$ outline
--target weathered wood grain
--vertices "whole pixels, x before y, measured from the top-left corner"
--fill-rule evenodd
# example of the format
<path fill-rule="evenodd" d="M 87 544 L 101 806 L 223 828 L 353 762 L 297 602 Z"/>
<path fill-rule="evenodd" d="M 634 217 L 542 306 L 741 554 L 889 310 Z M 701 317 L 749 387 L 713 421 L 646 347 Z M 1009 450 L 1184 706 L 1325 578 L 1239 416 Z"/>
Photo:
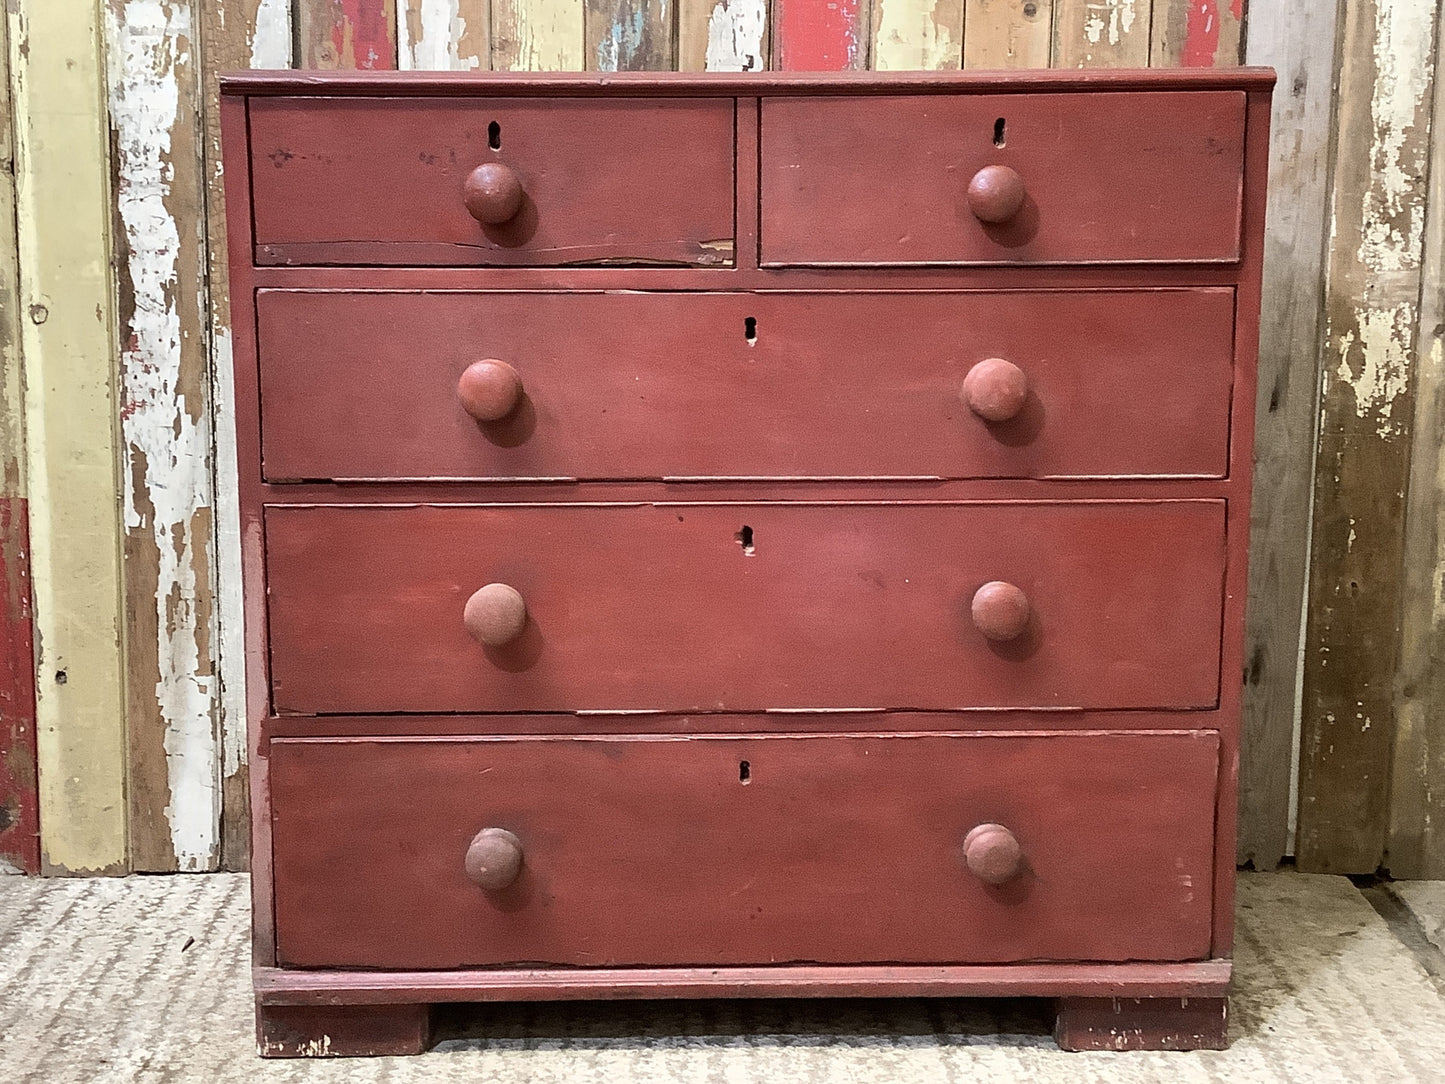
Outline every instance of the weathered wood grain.
<path fill-rule="evenodd" d="M 36 749 L 33 642 L 24 446 L 24 395 L 13 149 L 14 122 L 9 77 L 8 22 L 0 18 L 0 874 L 13 867 L 32 874 L 40 870 Z"/>
<path fill-rule="evenodd" d="M 402 0 L 402 8 L 398 14 L 398 66 L 404 69 L 427 70 L 484 70 L 491 67 L 491 0 Z"/>
<path fill-rule="evenodd" d="M 964 32 L 964 50 L 963 67 L 968 68 L 1048 68 L 1051 54 L 1054 0 L 966 0 Z"/>
<path fill-rule="evenodd" d="M 1405 529 L 1401 652 L 1396 701 L 1396 724 L 1387 866 L 1396 878 L 1445 879 L 1445 588 L 1445 409 L 1445 143 L 1440 126 L 1445 123 L 1445 80 L 1439 73 L 1445 50 L 1444 33 L 1437 39 L 1431 153 L 1423 251 L 1421 303 L 1417 324 L 1416 408 Z"/>
<path fill-rule="evenodd" d="M 196 30 L 190 0 L 107 0 L 108 108 L 111 116 L 120 360 L 121 492 L 125 533 L 124 569 L 130 867 L 145 871 L 213 869 L 219 859 L 219 737 L 214 709 L 211 432 L 209 407 L 203 207 Z"/>
<path fill-rule="evenodd" d="M 203 0 L 201 11 L 202 110 L 209 301 L 210 396 L 213 439 L 214 570 L 217 588 L 213 605 L 216 631 L 213 651 L 218 667 L 214 696 L 220 737 L 220 865 L 229 870 L 249 868 L 249 809 L 246 768 L 245 652 L 241 592 L 241 545 L 232 342 L 217 80 L 219 72 L 251 68 L 289 68 L 292 60 L 292 27 L 289 0 Z"/>
<path fill-rule="evenodd" d="M 1363 0 L 1345 7 L 1340 48 L 1336 163 L 1332 198 L 1320 432 L 1317 451 L 1303 686 L 1300 800 L 1296 858 L 1302 868 L 1319 872 L 1368 873 L 1379 867 L 1385 845 L 1394 723 L 1393 687 L 1398 651 L 1404 511 L 1413 410 L 1413 365 L 1421 278 L 1431 80 L 1438 0 Z"/>
<path fill-rule="evenodd" d="M 675 66 L 675 45 L 674 22 L 676 15 L 675 0 L 587 0 L 585 8 L 585 45 L 587 69 L 598 71 L 629 71 L 672 70 Z"/>
<path fill-rule="evenodd" d="M 586 66 L 585 30 L 586 18 L 584 0 L 492 0 L 492 59 L 495 70 L 560 71 L 583 70 Z"/>
<path fill-rule="evenodd" d="M 780 70 L 810 71 L 860 70 L 868 67 L 870 27 L 870 0 L 773 0 L 774 67 Z"/>
<path fill-rule="evenodd" d="M 872 0 L 872 67 L 879 70 L 908 70 L 957 69 L 963 64 L 964 0 Z"/>
<path fill-rule="evenodd" d="M 17 213 L 26 401 L 27 486 L 31 503 L 30 539 L 37 656 L 37 725 L 43 868 L 56 873 L 117 872 L 126 865 L 124 693 L 121 646 L 121 532 L 116 508 L 113 298 L 109 274 L 111 223 L 99 9 L 93 0 L 48 0 L 44 4 L 8 5 L 11 80 L 15 111 Z"/>
<path fill-rule="evenodd" d="M 1151 18 L 1151 0 L 1054 0 L 1051 66 L 1058 68 L 1111 67 L 1145 67 L 1149 61 Z"/>
<path fill-rule="evenodd" d="M 1240 61 L 1241 32 L 1243 21 L 1243 0 L 1153 0 L 1151 42 L 1149 61 L 1152 66 L 1214 67 L 1237 65 Z M 1296 26 L 1310 24 L 1321 18 L 1332 18 L 1334 13 L 1325 4 L 1292 5 Z M 1269 5 L 1267 0 L 1255 6 L 1266 9 Z"/>
<path fill-rule="evenodd" d="M 681 0 L 679 8 L 679 36 L 678 69 L 686 71 L 759 71 L 767 69 L 769 53 L 769 15 L 768 0 Z"/>
<path fill-rule="evenodd" d="M 1251 515 L 1251 556 L 1245 649 L 1238 860 L 1262 869 L 1274 868 L 1292 845 L 1300 628 L 1306 581 L 1323 294 L 1337 10 L 1331 5 L 1311 6 L 1306 13 L 1292 0 L 1255 0 L 1250 10 L 1249 63 L 1276 67 L 1281 77 L 1273 99 L 1272 170 L 1265 250 L 1255 449 L 1256 468 Z"/>
<path fill-rule="evenodd" d="M 396 0 L 295 0 L 296 35 L 299 43 L 299 67 L 327 70 L 346 69 L 378 70 L 396 68 Z"/>

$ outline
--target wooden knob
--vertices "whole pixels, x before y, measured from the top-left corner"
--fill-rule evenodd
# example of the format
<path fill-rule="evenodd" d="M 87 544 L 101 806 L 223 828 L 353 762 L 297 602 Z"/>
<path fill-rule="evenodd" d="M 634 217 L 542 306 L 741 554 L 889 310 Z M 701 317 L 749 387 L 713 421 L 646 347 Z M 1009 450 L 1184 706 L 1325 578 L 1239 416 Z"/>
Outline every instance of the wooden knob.
<path fill-rule="evenodd" d="M 463 407 L 472 417 L 481 422 L 499 421 L 513 412 L 522 398 L 523 384 L 519 375 L 513 367 L 497 359 L 486 359 L 472 363 L 465 369 L 458 381 L 457 393 Z"/>
<path fill-rule="evenodd" d="M 964 855 L 967 866 L 974 875 L 988 884 L 999 885 L 1015 877 L 1022 867 L 1023 857 L 1019 842 L 1012 832 L 1004 826 L 996 823 L 985 823 L 972 828 L 964 840 Z"/>
<path fill-rule="evenodd" d="M 1008 166 L 990 165 L 978 171 L 968 185 L 967 199 L 971 210 L 978 219 L 986 223 L 1001 224 L 1013 218 L 1022 207 L 1025 197 L 1024 182 L 1017 172 Z"/>
<path fill-rule="evenodd" d="M 479 166 L 469 174 L 464 184 L 464 203 L 472 217 L 484 225 L 499 225 L 515 218 L 522 205 L 524 192 L 520 180 L 511 168 L 499 162 L 488 162 Z"/>
<path fill-rule="evenodd" d="M 993 641 L 1010 641 L 1021 635 L 1028 626 L 1031 610 L 1029 602 L 1023 591 L 1015 585 L 1002 581 L 991 581 L 981 586 L 972 598 L 971 611 L 973 623 L 984 636 Z"/>
<path fill-rule="evenodd" d="M 1024 406 L 1028 393 L 1028 380 L 1023 371 L 1009 361 L 999 358 L 988 358 L 974 365 L 964 379 L 961 397 L 973 413 L 989 422 L 1005 422 L 1017 416 Z"/>
<path fill-rule="evenodd" d="M 495 891 L 503 889 L 514 883 L 520 872 L 523 860 L 522 845 L 517 836 L 508 830 L 495 827 L 486 827 L 476 834 L 469 845 L 465 858 L 465 871 L 468 878 L 484 890 Z"/>
<path fill-rule="evenodd" d="M 501 647 L 515 640 L 522 633 L 527 621 L 527 609 L 524 599 L 517 590 L 507 584 L 491 583 L 480 588 L 469 597 L 464 610 L 464 624 L 470 635 L 481 644 L 491 647 Z"/>

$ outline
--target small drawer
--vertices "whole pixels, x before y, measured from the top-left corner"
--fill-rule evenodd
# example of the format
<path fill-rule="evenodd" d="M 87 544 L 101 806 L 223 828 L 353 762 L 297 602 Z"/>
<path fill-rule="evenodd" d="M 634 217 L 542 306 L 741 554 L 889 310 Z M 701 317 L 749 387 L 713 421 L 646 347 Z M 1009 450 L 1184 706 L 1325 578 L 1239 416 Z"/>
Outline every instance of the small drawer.
<path fill-rule="evenodd" d="M 251 98 L 249 108 L 256 261 L 261 264 L 462 265 L 537 265 L 657 263 L 730 266 L 734 247 L 734 106 L 732 100 L 678 99 L 622 100 L 517 99 L 291 98 Z"/>
<path fill-rule="evenodd" d="M 971 292 L 809 294 L 531 293 L 259 291 L 258 300 L 264 474 L 269 481 L 434 479 L 889 478 L 1221 476 L 1227 473 L 1234 314 L 1232 288 L 1135 291 Z M 494 379 L 467 393 L 478 373 Z"/>
<path fill-rule="evenodd" d="M 513 506 L 272 506 L 266 511 L 268 605 L 274 706 L 282 714 L 598 710 L 743 711 L 824 708 L 923 709 L 987 708 L 1210 709 L 1218 700 L 1225 541 L 1224 501 L 980 503 L 648 504 Z"/>
<path fill-rule="evenodd" d="M 825 963 L 1003 963 L 1027 961 L 1195 960 L 1209 956 L 1214 813 L 1219 751 L 1217 732 L 1072 733 L 591 738 L 314 738 L 274 740 L 269 755 L 277 957 L 281 966 L 439 969 L 511 964 L 581 966 Z"/>
<path fill-rule="evenodd" d="M 761 251 L 766 265 L 975 264 L 1073 264 L 1175 261 L 1229 262 L 1239 257 L 1246 96 L 1238 91 L 1211 91 L 765 99 L 761 108 Z"/>

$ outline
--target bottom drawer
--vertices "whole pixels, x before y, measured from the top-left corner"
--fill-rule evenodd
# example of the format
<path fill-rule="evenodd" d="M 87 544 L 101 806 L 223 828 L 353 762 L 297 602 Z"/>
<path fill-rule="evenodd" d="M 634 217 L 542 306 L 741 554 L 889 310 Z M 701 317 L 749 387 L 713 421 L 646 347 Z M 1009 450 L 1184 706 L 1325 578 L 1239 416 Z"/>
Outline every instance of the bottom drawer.
<path fill-rule="evenodd" d="M 420 738 L 287 738 L 273 740 L 269 758 L 278 961 L 282 966 L 436 968 L 529 963 L 590 966 L 821 963 L 1191 960 L 1209 955 L 1218 732 L 1076 732 L 712 737 Z M 484 827 L 511 832 L 470 853 L 494 877 L 504 877 L 512 838 L 523 855 L 514 882 L 484 890 L 468 877 L 469 846 Z"/>

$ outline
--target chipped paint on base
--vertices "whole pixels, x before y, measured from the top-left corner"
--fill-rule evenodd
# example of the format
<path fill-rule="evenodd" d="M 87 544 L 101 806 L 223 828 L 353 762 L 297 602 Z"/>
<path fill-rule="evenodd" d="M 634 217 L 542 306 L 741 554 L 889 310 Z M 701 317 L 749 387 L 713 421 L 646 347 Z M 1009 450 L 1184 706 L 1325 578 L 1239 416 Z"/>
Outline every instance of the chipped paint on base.
<path fill-rule="evenodd" d="M 763 42 L 767 24 L 767 11 L 766 0 L 718 0 L 709 18 L 705 70 L 738 72 L 763 70 L 768 66 L 763 52 Z"/>
<path fill-rule="evenodd" d="M 156 606 L 158 676 L 154 695 L 163 727 L 170 801 L 164 810 L 179 870 L 202 870 L 214 866 L 219 836 L 220 800 L 212 663 L 199 650 L 211 638 L 197 599 L 209 586 L 198 581 L 197 568 L 208 568 L 211 428 L 205 404 L 188 401 L 182 382 L 182 321 L 177 305 L 181 236 L 167 203 L 171 193 L 171 131 L 180 113 L 178 69 L 190 66 L 193 35 L 189 3 L 128 0 L 121 10 L 106 8 L 111 122 L 115 133 L 118 218 L 127 242 L 127 266 L 135 298 L 127 342 L 122 343 L 121 396 L 123 523 L 128 532 L 150 531 L 158 559 Z M 130 599 L 131 607 L 148 600 Z"/>

